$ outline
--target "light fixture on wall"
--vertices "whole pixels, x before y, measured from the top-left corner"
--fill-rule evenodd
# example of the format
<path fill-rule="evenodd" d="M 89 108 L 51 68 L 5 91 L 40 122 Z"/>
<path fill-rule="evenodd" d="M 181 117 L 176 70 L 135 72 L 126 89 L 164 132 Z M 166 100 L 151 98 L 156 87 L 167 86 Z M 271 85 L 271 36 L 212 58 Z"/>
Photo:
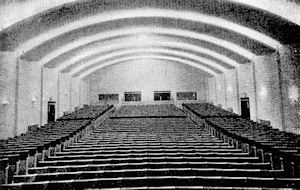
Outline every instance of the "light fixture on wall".
<path fill-rule="evenodd" d="M 5 97 L 4 96 L 1 100 L 1 105 L 4 105 L 5 106 L 9 104 L 10 103 L 8 99 Z"/>
<path fill-rule="evenodd" d="M 32 103 L 36 103 L 37 102 L 37 98 L 36 97 L 32 97 L 31 101 Z"/>
<path fill-rule="evenodd" d="M 227 89 L 228 92 L 232 92 L 233 91 L 232 86 L 228 86 Z"/>
<path fill-rule="evenodd" d="M 266 86 L 262 85 L 260 91 L 260 95 L 263 99 L 264 98 L 267 96 L 267 90 Z"/>
<path fill-rule="evenodd" d="M 299 90 L 298 86 L 294 85 L 290 86 L 288 90 L 289 98 L 292 103 L 296 103 L 299 102 Z"/>
<path fill-rule="evenodd" d="M 247 93 L 241 93 L 240 96 L 242 98 L 246 98 L 247 97 Z"/>

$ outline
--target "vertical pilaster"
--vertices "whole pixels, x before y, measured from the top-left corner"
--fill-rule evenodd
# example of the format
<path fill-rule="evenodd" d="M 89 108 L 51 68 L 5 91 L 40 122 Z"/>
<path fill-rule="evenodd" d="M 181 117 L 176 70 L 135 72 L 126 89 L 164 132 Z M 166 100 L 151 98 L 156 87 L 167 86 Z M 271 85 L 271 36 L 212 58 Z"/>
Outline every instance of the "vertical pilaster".
<path fill-rule="evenodd" d="M 15 98 L 14 102 L 15 100 L 14 111 L 14 120 L 13 135 L 16 136 L 17 136 L 18 128 L 18 112 L 19 96 L 19 58 L 18 55 L 16 61 L 15 76 L 16 74 L 15 79 L 16 79 L 15 82 Z"/>
<path fill-rule="evenodd" d="M 72 109 L 72 76 L 70 76 L 69 83 L 69 110 L 71 113 Z"/>
<path fill-rule="evenodd" d="M 257 92 L 257 83 L 256 76 L 255 71 L 256 73 L 255 67 L 255 63 L 253 60 L 252 62 L 253 78 L 254 91 L 255 107 L 255 120 L 258 121 L 258 115 L 259 115 L 258 111 L 258 107 Z"/>
<path fill-rule="evenodd" d="M 44 99 L 43 95 L 44 83 L 44 68 L 45 67 L 41 66 L 41 70 L 40 81 L 41 79 L 40 83 L 41 81 L 40 90 L 40 126 L 44 125 L 43 124 L 43 100 L 44 102 L 43 98 Z"/>
<path fill-rule="evenodd" d="M 227 87 L 225 73 L 223 73 L 224 86 L 225 100 L 225 108 L 227 108 L 228 97 L 227 96 Z"/>
<path fill-rule="evenodd" d="M 58 73 L 57 88 L 57 101 L 56 106 L 57 104 L 57 118 L 61 117 L 60 116 L 59 114 L 60 108 L 60 73 Z"/>
<path fill-rule="evenodd" d="M 280 110 L 282 122 L 282 130 L 286 130 L 285 122 L 285 118 L 284 101 L 283 88 L 283 84 L 282 67 L 281 61 L 280 54 L 277 49 L 276 51 L 276 59 L 278 71 L 278 75 L 279 79 L 278 81 L 279 85 L 280 101 Z"/>
<path fill-rule="evenodd" d="M 217 79 L 218 78 L 214 77 L 215 81 L 215 87 L 214 85 L 215 89 L 215 94 L 216 104 L 218 104 L 218 97 L 217 84 Z"/>
<path fill-rule="evenodd" d="M 238 68 L 235 68 L 235 72 L 236 82 L 236 88 L 237 96 L 238 110 L 238 114 L 241 114 L 241 110 L 240 99 L 240 92 L 239 87 L 240 89 L 239 84 L 239 79 L 238 72 Z"/>

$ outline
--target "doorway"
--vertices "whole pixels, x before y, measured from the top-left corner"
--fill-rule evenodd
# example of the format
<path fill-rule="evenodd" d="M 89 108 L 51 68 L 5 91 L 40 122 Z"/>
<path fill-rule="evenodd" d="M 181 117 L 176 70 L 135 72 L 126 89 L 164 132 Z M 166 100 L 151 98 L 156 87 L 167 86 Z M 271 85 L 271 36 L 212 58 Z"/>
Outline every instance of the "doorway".
<path fill-rule="evenodd" d="M 245 98 L 241 98 L 241 117 L 246 119 L 250 119 L 250 104 L 249 97 L 243 97 Z"/>
<path fill-rule="evenodd" d="M 48 123 L 55 122 L 55 101 L 48 101 Z"/>

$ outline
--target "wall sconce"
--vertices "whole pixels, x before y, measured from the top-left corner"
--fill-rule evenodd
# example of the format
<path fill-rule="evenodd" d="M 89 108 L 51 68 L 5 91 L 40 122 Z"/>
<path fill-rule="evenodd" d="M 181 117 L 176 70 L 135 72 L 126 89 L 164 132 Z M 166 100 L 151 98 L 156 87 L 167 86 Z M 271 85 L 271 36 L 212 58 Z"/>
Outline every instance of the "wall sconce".
<path fill-rule="evenodd" d="M 228 92 L 233 92 L 232 86 L 228 86 L 227 89 Z"/>
<path fill-rule="evenodd" d="M 9 104 L 10 103 L 8 99 L 4 97 L 4 98 L 1 99 L 1 105 L 4 105 L 5 106 Z"/>
<path fill-rule="evenodd" d="M 293 86 L 290 86 L 288 90 L 289 98 L 292 103 L 296 103 L 299 102 L 299 88 L 295 85 L 291 85 Z"/>
<path fill-rule="evenodd" d="M 261 97 L 266 98 L 267 96 L 267 90 L 266 86 L 262 85 L 261 87 L 260 94 Z"/>
<path fill-rule="evenodd" d="M 37 101 L 37 98 L 36 97 L 32 97 L 32 98 L 31 102 L 34 103 L 38 102 Z"/>

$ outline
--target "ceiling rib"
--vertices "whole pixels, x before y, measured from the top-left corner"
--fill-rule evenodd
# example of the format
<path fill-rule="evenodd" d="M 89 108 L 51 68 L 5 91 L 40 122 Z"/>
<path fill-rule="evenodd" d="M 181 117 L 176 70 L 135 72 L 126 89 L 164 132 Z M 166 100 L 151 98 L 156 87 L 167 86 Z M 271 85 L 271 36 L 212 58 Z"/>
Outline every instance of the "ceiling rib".
<path fill-rule="evenodd" d="M 171 55 L 175 57 L 179 57 L 185 59 L 192 60 L 197 63 L 202 64 L 200 65 L 211 67 L 222 72 L 224 72 L 228 69 L 211 60 L 190 54 L 189 53 L 172 50 L 157 48 L 143 48 L 141 49 L 131 49 L 120 52 L 113 52 L 97 58 L 85 63 L 83 63 L 71 71 L 71 74 L 76 73 L 80 71 L 90 67 L 100 62 L 104 62 L 108 60 L 112 59 L 116 57 L 121 56 L 133 54 L 150 54 L 154 53 L 159 55 L 164 54 Z"/>
<path fill-rule="evenodd" d="M 72 77 L 77 77 L 80 79 L 82 79 L 96 71 L 108 66 L 115 64 L 131 61 L 135 60 L 144 59 L 152 59 L 163 60 L 172 61 L 188 65 L 199 69 L 205 72 L 211 76 L 214 76 L 218 74 L 209 69 L 191 61 L 175 57 L 158 55 L 138 55 L 136 56 L 129 56 L 113 60 L 100 64 L 100 63 L 94 67 L 87 70 L 76 73 L 73 74 Z"/>
<path fill-rule="evenodd" d="M 126 10 L 112 11 L 108 13 L 99 14 L 87 17 L 62 26 L 48 31 L 34 38 L 27 41 L 19 46 L 16 50 L 18 52 L 25 53 L 38 46 L 42 43 L 53 38 L 62 34 L 79 28 L 83 28 L 90 25 L 98 23 L 120 19 L 129 18 L 154 17 L 162 17 L 176 19 L 188 20 L 196 22 L 200 22 L 219 27 L 238 33 L 246 37 L 268 46 L 275 49 L 281 46 L 280 42 L 264 34 L 254 30 L 220 18 L 206 15 L 189 11 L 183 11 L 160 9 L 136 9 L 132 10 Z"/>
<path fill-rule="evenodd" d="M 77 62 L 79 62 L 83 60 L 88 57 L 90 57 L 94 55 L 103 53 L 104 54 L 115 49 L 122 51 L 122 48 L 126 50 L 130 48 L 140 48 L 153 47 L 157 46 L 159 47 L 168 48 L 168 47 L 181 49 L 184 51 L 188 50 L 205 54 L 215 58 L 215 59 L 220 60 L 225 63 L 234 67 L 238 66 L 239 63 L 223 55 L 214 52 L 210 50 L 205 49 L 198 46 L 192 45 L 187 43 L 177 42 L 169 42 L 171 41 L 166 42 L 158 41 L 147 43 L 147 46 L 140 47 L 136 47 L 136 45 L 131 42 L 131 40 L 126 41 L 128 42 L 125 41 L 121 43 L 110 44 L 110 45 L 99 47 L 101 48 L 95 47 L 93 47 L 89 48 L 70 59 L 65 62 L 61 62 L 57 63 L 59 65 L 54 65 L 57 67 L 58 71 L 61 71 L 66 68 Z M 52 66 L 46 64 L 45 66 Z"/>

